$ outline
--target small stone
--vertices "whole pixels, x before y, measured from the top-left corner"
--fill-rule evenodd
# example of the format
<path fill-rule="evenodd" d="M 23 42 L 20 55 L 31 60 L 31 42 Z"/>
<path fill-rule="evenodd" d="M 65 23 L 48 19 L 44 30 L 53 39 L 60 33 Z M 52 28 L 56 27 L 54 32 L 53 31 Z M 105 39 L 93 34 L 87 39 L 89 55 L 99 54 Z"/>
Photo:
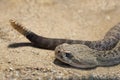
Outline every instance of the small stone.
<path fill-rule="evenodd" d="M 112 18 L 110 16 L 106 16 L 106 19 L 109 20 Z"/>

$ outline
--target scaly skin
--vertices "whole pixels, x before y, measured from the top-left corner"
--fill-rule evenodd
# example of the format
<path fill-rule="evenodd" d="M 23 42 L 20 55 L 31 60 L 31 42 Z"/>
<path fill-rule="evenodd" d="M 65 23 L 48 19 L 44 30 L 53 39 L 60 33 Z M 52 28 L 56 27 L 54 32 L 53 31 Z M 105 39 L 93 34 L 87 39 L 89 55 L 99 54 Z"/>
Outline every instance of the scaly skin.
<path fill-rule="evenodd" d="M 80 44 L 87 45 L 89 48 L 97 50 L 109 50 L 115 47 L 118 42 L 120 39 L 120 23 L 115 26 L 108 31 L 105 36 L 104 39 L 96 41 L 91 41 L 75 40 L 64 39 L 48 38 L 40 36 L 39 36 L 31 31 L 27 30 L 25 27 L 13 20 L 10 20 L 11 26 L 15 29 L 22 34 L 29 40 L 37 47 L 51 50 L 54 50 L 56 47 L 57 46 L 64 43 L 73 44 Z"/>
<path fill-rule="evenodd" d="M 74 67 L 81 68 L 93 68 L 99 66 L 110 66 L 115 65 L 120 63 L 120 42 L 118 42 L 118 44 L 113 49 L 105 51 L 100 51 L 93 49 L 92 49 L 85 45 L 79 44 L 67 44 L 65 43 L 60 45 L 56 47 L 55 52 L 55 54 L 56 58 L 65 63 L 70 65 Z"/>

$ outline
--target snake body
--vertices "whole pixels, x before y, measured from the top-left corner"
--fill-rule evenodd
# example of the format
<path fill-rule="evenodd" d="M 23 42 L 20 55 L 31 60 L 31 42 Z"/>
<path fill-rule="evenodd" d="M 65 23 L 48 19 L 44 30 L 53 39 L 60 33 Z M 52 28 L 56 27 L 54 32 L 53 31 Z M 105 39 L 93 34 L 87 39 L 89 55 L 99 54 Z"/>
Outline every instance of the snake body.
<path fill-rule="evenodd" d="M 63 62 L 75 67 L 82 68 L 91 68 L 99 66 L 109 66 L 113 65 L 118 64 L 120 63 L 120 41 L 119 43 L 120 37 L 120 23 L 119 23 L 109 30 L 106 34 L 102 40 L 94 41 L 90 41 L 76 40 L 64 39 L 48 38 L 41 36 L 38 35 L 31 31 L 27 29 L 23 26 L 17 22 L 13 20 L 10 20 L 10 22 L 13 28 L 17 30 L 17 31 L 23 35 L 29 40 L 37 47 L 46 49 L 53 50 L 55 49 L 55 54 L 56 58 Z"/>
<path fill-rule="evenodd" d="M 55 54 L 56 58 L 65 63 L 70 65 L 74 67 L 81 68 L 94 68 L 100 66 L 112 66 L 120 63 L 120 42 L 118 42 L 116 46 L 113 49 L 109 50 L 101 51 L 89 48 L 88 46 L 80 44 L 67 44 L 65 43 L 60 45 L 56 47 L 55 52 Z"/>
<path fill-rule="evenodd" d="M 10 20 L 10 22 L 13 28 L 17 30 L 17 31 L 23 35 L 29 40 L 37 47 L 51 50 L 54 50 L 56 47 L 57 46 L 64 43 L 73 44 L 81 44 L 86 45 L 90 48 L 98 50 L 109 50 L 115 47 L 118 42 L 120 39 L 120 23 L 116 25 L 108 31 L 102 40 L 94 41 L 90 41 L 76 40 L 64 39 L 48 38 L 41 36 L 38 35 L 31 31 L 27 29 L 23 26 L 14 20 Z"/>

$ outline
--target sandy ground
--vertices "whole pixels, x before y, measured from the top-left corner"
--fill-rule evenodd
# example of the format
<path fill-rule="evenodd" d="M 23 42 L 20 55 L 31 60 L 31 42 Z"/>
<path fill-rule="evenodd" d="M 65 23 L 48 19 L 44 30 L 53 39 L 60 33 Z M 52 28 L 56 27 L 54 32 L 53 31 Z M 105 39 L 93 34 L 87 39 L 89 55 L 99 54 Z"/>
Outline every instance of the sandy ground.
<path fill-rule="evenodd" d="M 54 51 L 47 50 L 43 49 L 33 48 L 35 47 L 30 46 L 29 42 L 27 39 L 12 28 L 9 23 L 9 19 L 15 19 L 25 26 L 29 29 L 38 34 L 46 37 L 55 38 L 79 39 L 84 40 L 95 40 L 102 39 L 107 31 L 112 27 L 119 22 L 120 22 L 120 0 L 0 0 L 0 80 L 56 80 L 77 80 L 81 78 L 89 77 L 93 80 L 92 77 L 95 78 L 109 78 L 120 79 L 120 65 L 118 65 L 110 67 L 98 67 L 94 69 L 88 70 L 79 69 L 73 68 L 68 65 L 66 65 L 62 63 L 55 62 L 55 60 Z"/>

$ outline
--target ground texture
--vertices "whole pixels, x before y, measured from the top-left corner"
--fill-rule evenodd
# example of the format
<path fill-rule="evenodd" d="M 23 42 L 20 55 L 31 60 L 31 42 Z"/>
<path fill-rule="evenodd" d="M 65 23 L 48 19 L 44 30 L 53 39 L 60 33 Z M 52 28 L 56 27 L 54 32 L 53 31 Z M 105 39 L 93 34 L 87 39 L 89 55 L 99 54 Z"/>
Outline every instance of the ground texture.
<path fill-rule="evenodd" d="M 0 80 L 83 80 L 104 80 L 102 79 L 107 80 L 105 79 L 112 80 L 120 80 L 120 65 L 118 65 L 110 67 L 98 67 L 94 69 L 86 70 L 73 68 L 68 65 L 62 64 L 64 63 L 59 63 L 55 61 L 54 51 L 36 48 L 30 46 L 29 41 L 11 27 L 9 23 L 9 19 L 15 19 L 34 32 L 42 36 L 53 38 L 63 38 L 72 39 L 91 40 L 95 40 L 102 39 L 107 31 L 112 27 L 119 22 L 120 22 L 120 0 L 0 0 Z"/>

